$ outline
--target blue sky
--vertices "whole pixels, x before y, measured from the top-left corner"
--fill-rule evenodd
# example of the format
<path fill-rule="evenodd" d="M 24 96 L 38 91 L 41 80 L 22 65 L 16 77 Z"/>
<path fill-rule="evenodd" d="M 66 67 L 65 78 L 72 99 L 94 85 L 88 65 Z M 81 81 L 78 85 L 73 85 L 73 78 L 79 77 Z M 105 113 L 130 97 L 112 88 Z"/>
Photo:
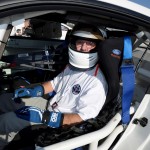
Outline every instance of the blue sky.
<path fill-rule="evenodd" d="M 128 0 L 136 3 L 137 3 L 150 9 L 150 0 Z"/>

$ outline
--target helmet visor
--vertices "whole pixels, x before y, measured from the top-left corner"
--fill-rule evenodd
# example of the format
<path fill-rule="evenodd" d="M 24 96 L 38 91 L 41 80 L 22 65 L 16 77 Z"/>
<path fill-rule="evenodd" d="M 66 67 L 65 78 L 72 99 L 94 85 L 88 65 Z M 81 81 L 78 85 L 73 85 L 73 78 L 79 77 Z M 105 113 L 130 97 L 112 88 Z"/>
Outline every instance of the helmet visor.
<path fill-rule="evenodd" d="M 98 40 L 94 39 L 91 39 L 82 37 L 72 36 L 72 38 L 71 38 L 69 47 L 74 50 L 79 52 L 88 53 L 92 53 L 97 51 L 97 46 Z"/>

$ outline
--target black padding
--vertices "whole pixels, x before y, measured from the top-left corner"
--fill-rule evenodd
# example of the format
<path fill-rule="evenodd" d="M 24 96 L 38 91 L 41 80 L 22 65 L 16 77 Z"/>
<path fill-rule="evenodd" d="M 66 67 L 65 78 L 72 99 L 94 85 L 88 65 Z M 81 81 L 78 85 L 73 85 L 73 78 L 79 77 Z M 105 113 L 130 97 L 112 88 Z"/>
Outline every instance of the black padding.
<path fill-rule="evenodd" d="M 120 72 L 120 66 L 122 61 L 124 45 L 124 38 L 122 37 L 118 37 L 120 38 L 111 38 L 104 41 L 99 44 L 99 51 L 98 51 L 100 67 L 103 71 L 105 75 L 106 79 L 108 83 L 108 93 L 107 95 L 105 104 L 106 104 L 110 101 L 114 99 L 118 96 L 119 90 Z M 135 40 L 135 37 L 131 37 L 132 43 L 133 44 Z M 120 55 L 119 53 L 120 51 Z"/>

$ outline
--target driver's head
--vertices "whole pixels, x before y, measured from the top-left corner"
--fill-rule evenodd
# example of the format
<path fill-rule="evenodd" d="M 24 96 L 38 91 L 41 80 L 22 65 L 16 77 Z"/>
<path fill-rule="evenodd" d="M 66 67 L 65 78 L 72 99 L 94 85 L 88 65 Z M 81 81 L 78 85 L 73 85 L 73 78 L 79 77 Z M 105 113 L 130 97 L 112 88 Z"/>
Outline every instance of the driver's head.
<path fill-rule="evenodd" d="M 90 25 L 81 24 L 76 26 L 75 26 L 72 32 L 71 33 L 69 43 L 69 62 L 72 66 L 83 69 L 87 69 L 92 67 L 97 63 L 98 59 L 98 53 L 97 55 L 98 48 L 97 50 L 98 44 L 99 42 L 104 40 L 103 34 L 102 33 L 97 27 Z"/>
<path fill-rule="evenodd" d="M 82 52 L 89 52 L 94 49 L 95 49 L 96 45 L 96 43 L 91 41 L 80 39 L 76 41 L 76 50 Z"/>

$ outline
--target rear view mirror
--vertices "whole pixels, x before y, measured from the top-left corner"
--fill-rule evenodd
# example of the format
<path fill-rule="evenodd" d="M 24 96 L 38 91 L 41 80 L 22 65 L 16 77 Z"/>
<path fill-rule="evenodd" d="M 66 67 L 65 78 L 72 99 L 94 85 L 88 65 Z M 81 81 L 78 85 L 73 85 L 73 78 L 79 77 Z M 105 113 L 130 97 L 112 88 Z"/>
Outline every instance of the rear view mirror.
<path fill-rule="evenodd" d="M 28 34 L 32 34 L 34 37 L 39 38 L 47 38 L 45 39 L 60 38 L 62 36 L 61 25 L 61 23 L 56 22 L 52 22 L 40 20 L 32 19 L 34 20 L 30 20 L 31 27 L 32 31 L 27 28 L 26 30 L 28 30 L 26 31 L 30 33 Z"/>

